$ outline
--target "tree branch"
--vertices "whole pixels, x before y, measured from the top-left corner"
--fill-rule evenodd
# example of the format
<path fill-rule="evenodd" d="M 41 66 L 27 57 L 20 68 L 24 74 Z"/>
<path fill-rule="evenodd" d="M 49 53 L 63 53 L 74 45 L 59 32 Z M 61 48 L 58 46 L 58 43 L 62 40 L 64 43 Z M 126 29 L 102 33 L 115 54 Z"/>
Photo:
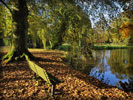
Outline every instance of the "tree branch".
<path fill-rule="evenodd" d="M 8 8 L 8 9 L 12 15 L 12 11 L 8 6 L 3 0 L 0 0 L 1 3 L 7 8 Z"/>

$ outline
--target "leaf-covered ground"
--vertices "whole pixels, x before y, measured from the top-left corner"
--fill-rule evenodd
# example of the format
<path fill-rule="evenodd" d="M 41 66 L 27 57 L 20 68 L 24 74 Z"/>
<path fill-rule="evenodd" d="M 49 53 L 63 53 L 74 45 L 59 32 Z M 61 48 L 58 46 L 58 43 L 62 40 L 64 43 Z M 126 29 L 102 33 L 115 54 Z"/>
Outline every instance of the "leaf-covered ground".
<path fill-rule="evenodd" d="M 30 69 L 27 62 L 25 61 L 16 62 L 5 65 L 0 65 L 0 100 L 41 100 L 69 100 L 102 100 L 109 100 L 113 99 L 120 100 L 129 100 L 133 99 L 133 93 L 129 92 L 128 93 L 121 90 L 115 87 L 110 86 L 103 83 L 98 80 L 72 68 L 72 67 L 64 63 L 62 59 L 62 55 L 63 53 L 59 51 L 55 51 L 49 50 L 51 51 L 38 50 L 40 51 L 31 50 L 31 51 L 34 55 L 35 56 L 41 58 L 41 59 L 35 61 L 36 63 L 61 80 L 65 82 L 58 84 L 56 88 L 60 91 L 59 92 L 58 96 L 57 94 L 53 97 L 50 96 L 50 88 L 52 87 L 48 87 L 43 80 L 38 79 L 38 80 L 33 79 L 33 73 Z"/>

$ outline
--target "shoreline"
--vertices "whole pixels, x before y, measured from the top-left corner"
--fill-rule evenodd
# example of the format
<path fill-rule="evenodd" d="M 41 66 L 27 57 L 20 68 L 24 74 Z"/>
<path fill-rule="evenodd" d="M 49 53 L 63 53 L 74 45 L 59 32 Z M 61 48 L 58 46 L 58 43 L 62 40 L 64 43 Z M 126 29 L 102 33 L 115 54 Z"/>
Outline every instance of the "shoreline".
<path fill-rule="evenodd" d="M 57 89 L 61 89 L 62 90 L 60 95 L 55 95 L 54 99 L 53 97 L 49 97 L 49 93 L 46 89 L 47 87 L 48 91 L 50 88 L 46 86 L 43 82 L 36 81 L 32 79 L 33 75 L 31 70 L 30 70 L 28 65 L 26 61 L 15 62 L 5 65 L 0 66 L 1 70 L 0 76 L 1 76 L 0 84 L 2 87 L 0 93 L 2 95 L 0 98 L 7 99 L 33 99 L 37 99 L 42 98 L 54 100 L 56 99 L 61 100 L 79 100 L 94 99 L 98 100 L 100 99 L 104 100 L 113 99 L 131 100 L 133 97 L 133 93 L 131 92 L 126 92 L 113 86 L 108 85 L 90 76 L 72 68 L 70 65 L 65 64 L 65 63 L 62 59 L 62 55 L 63 53 L 59 51 L 51 50 L 38 51 L 32 50 L 31 53 L 36 57 L 42 58 L 42 60 L 39 60 L 35 61 L 40 66 L 45 69 L 50 73 L 60 79 L 64 81 L 64 82 L 58 85 L 57 84 Z"/>

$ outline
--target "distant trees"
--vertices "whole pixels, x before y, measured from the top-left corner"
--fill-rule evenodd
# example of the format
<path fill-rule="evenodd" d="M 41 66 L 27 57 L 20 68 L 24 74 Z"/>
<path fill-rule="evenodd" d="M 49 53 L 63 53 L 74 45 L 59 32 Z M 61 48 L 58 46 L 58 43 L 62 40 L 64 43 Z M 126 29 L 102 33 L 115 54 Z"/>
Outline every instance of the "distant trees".
<path fill-rule="evenodd" d="M 42 43 L 44 48 L 47 48 L 47 43 L 49 44 L 50 48 L 58 48 L 62 43 L 67 42 L 71 43 L 71 45 L 80 45 L 79 42 L 82 38 L 83 34 L 87 34 L 90 28 L 91 28 L 91 24 L 89 20 L 87 15 L 83 13 L 82 9 L 80 7 L 76 6 L 74 2 L 70 1 L 62 2 L 60 1 L 56 2 L 53 6 L 52 1 L 50 2 L 36 1 L 28 2 L 25 0 L 17 0 L 16 2 L 12 1 L 9 1 L 8 4 L 12 5 L 11 9 L 7 4 L 7 3 L 2 0 L 0 0 L 3 5 L 8 8 L 8 12 L 10 12 L 5 15 L 10 15 L 10 17 L 7 17 L 3 20 L 7 23 L 8 22 L 2 30 L 4 30 L 9 31 L 11 28 L 11 32 L 4 33 L 4 35 L 7 34 L 7 35 L 11 34 L 12 40 L 12 44 L 10 52 L 8 52 L 8 54 L 3 57 L 3 60 L 7 58 L 9 62 L 15 59 L 20 59 L 24 57 L 23 54 L 27 54 L 31 57 L 33 57 L 31 53 L 28 51 L 27 46 L 27 35 L 31 36 L 32 37 L 32 41 L 35 45 L 38 40 Z M 37 4 L 34 8 L 32 5 L 34 5 Z M 11 22 L 9 24 L 8 20 L 9 21 Z M 5 27 L 9 26 L 9 28 Z M 34 10 L 31 9 L 33 8 Z"/>
<path fill-rule="evenodd" d="M 39 37 L 42 41 L 44 49 L 45 48 L 47 48 L 47 46 L 51 46 L 48 48 L 57 48 L 65 42 L 67 43 L 68 42 L 72 44 L 74 41 L 76 42 L 80 39 L 82 34 L 87 34 L 91 26 L 90 20 L 89 20 L 87 15 L 83 13 L 82 9 L 78 6 L 76 6 L 74 2 L 70 2 L 66 1 L 62 2 L 58 1 L 58 2 L 53 5 L 55 6 L 51 6 L 46 3 L 44 6 L 40 7 L 40 11 L 41 11 L 37 16 L 33 10 L 32 16 L 28 16 L 30 17 L 29 20 L 30 24 L 29 31 L 30 29 L 29 34 L 33 35 L 33 39 L 35 34 L 36 36 L 35 37 Z M 41 17 L 41 21 L 40 19 Z M 33 32 L 34 34 L 32 34 Z M 46 10 L 43 10 L 44 9 Z M 36 23 L 38 24 L 35 24 Z"/>
<path fill-rule="evenodd" d="M 102 2 L 98 2 L 86 0 L 54 0 L 34 0 L 30 1 L 24 0 L 0 0 L 0 7 L 3 9 L 0 9 L 0 19 L 2 23 L 0 23 L 0 35 L 3 37 L 10 36 L 12 40 L 11 45 L 11 50 L 8 54 L 3 57 L 3 60 L 8 58 L 8 61 L 16 59 L 20 59 L 23 58 L 23 54 L 27 54 L 28 56 L 32 58 L 32 54 L 28 51 L 27 44 L 27 36 L 32 38 L 28 40 L 33 42 L 33 46 L 37 47 L 38 42 L 40 46 L 44 48 L 57 48 L 64 43 L 67 43 L 71 45 L 72 49 L 71 51 L 76 52 L 74 51 L 89 51 L 88 47 L 92 44 L 92 42 L 96 41 L 94 33 L 94 31 L 91 26 L 91 22 L 89 18 L 88 19 L 88 14 L 93 15 L 93 11 L 94 13 L 96 8 L 101 6 L 100 10 L 101 12 L 104 7 L 108 8 L 102 11 L 109 10 L 111 7 L 116 9 L 113 11 L 113 9 L 111 9 L 112 14 L 113 12 L 119 12 L 115 10 L 118 9 L 113 2 L 109 0 L 110 1 L 103 0 Z M 105 42 L 109 36 L 99 34 Z M 101 26 L 102 30 L 101 32 L 105 33 L 109 30 L 104 30 L 105 26 L 107 27 L 107 25 L 103 26 Z M 103 16 L 101 15 L 100 19 L 104 22 L 107 23 Z M 8 10 L 7 12 L 5 12 L 5 6 Z M 90 6 L 91 10 L 86 9 Z M 85 56 L 87 54 L 84 52 Z M 118 1 L 116 2 L 120 2 L 122 1 Z M 108 14 L 110 14 L 111 17 L 111 13 Z"/>
<path fill-rule="evenodd" d="M 132 27 L 133 27 L 132 20 L 133 22 L 132 18 L 133 20 L 132 15 L 132 10 L 128 10 L 128 12 L 125 12 L 127 11 L 121 13 L 110 21 L 110 22 L 107 26 L 105 22 L 101 20 L 98 22 L 97 23 L 96 27 L 92 30 L 95 30 L 95 33 L 94 34 L 96 39 L 96 43 L 111 43 L 119 45 L 128 45 L 128 43 L 132 41 L 133 42 L 132 36 L 133 32 Z"/>
<path fill-rule="evenodd" d="M 123 17 L 125 18 L 122 23 L 120 27 L 120 30 L 119 30 L 122 35 L 121 36 L 122 39 L 129 38 L 129 42 L 128 40 L 129 43 L 133 43 L 133 11 L 131 10 L 129 10 L 123 13 Z"/>
<path fill-rule="evenodd" d="M 125 12 L 121 13 L 120 17 L 116 18 L 113 20 L 112 21 L 110 25 L 110 29 L 111 35 L 113 41 L 111 42 L 116 42 L 118 44 L 127 44 L 130 42 L 128 41 L 132 39 L 132 33 L 133 35 L 132 31 L 133 31 L 132 29 L 133 25 L 132 23 L 133 19 L 132 21 L 133 18 L 131 17 L 128 17 L 127 14 L 129 14 L 131 15 L 129 16 L 133 16 L 132 15 L 131 11 L 132 12 L 131 10 L 130 13 L 129 12 Z"/>
<path fill-rule="evenodd" d="M 71 1 L 63 1 L 65 2 L 57 1 L 52 6 L 47 3 L 39 8 L 40 12 L 38 14 L 34 14 L 37 12 L 31 10 L 29 11 L 32 11 L 32 16 L 29 16 L 29 21 L 30 25 L 29 29 L 29 33 L 33 38 L 33 42 L 36 41 L 41 40 L 43 45 L 43 48 L 48 48 L 57 49 L 64 43 L 66 43 L 71 46 L 71 53 L 74 55 L 79 53 L 76 52 L 80 52 L 84 50 L 80 50 L 82 49 L 88 48 L 89 44 L 92 43 L 93 40 L 92 39 L 93 31 L 91 27 L 91 23 L 87 15 L 87 14 L 84 13 L 80 7 L 75 5 L 75 3 Z"/>

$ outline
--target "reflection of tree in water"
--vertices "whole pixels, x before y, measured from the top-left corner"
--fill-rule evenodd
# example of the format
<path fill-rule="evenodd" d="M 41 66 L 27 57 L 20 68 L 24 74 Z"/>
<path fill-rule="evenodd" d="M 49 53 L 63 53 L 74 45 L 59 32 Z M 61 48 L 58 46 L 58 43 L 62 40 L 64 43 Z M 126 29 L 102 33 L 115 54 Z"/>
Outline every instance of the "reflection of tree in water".
<path fill-rule="evenodd" d="M 115 76 L 119 79 L 127 79 L 128 77 L 128 76 L 124 74 L 120 75 L 119 73 L 115 73 Z"/>
<path fill-rule="evenodd" d="M 128 83 L 126 82 L 119 81 L 120 86 L 124 89 L 122 90 L 129 92 L 127 91 L 132 91 L 133 93 L 133 77 L 131 77 L 128 79 Z"/>
<path fill-rule="evenodd" d="M 91 71 L 91 76 L 92 76 L 98 79 L 107 84 L 111 83 L 110 82 L 109 78 L 105 77 L 107 78 L 104 77 L 106 76 L 105 73 L 106 72 L 109 70 L 108 67 L 109 69 L 107 60 L 109 57 L 109 55 L 107 55 L 111 53 L 107 50 L 103 50 L 105 51 L 99 51 L 95 52 L 95 55 L 97 59 L 98 63 L 95 67 L 95 69 L 94 67 Z"/>
<path fill-rule="evenodd" d="M 109 80 L 111 79 L 106 77 L 109 77 L 105 75 L 109 75 L 111 74 L 116 76 L 116 81 L 113 81 L 115 85 L 116 86 L 121 87 L 119 83 L 119 80 L 121 80 L 125 81 L 129 81 L 128 78 L 132 76 L 130 75 L 133 75 L 133 66 L 131 54 L 131 50 L 129 49 L 116 49 L 114 50 L 108 50 L 96 51 L 95 55 L 98 59 L 98 63 L 96 67 L 91 70 L 91 75 L 107 84 L 111 83 L 112 84 L 111 80 Z M 131 87 L 131 83 L 133 83 L 131 81 L 127 83 L 128 87 Z M 124 84 L 126 83 L 123 83 L 120 81 L 120 83 Z M 106 72 L 109 73 L 110 73 L 110 74 L 106 74 Z M 111 77 L 115 77 L 113 76 L 108 76 Z"/>
<path fill-rule="evenodd" d="M 86 66 L 82 69 L 83 73 L 88 74 L 89 76 L 91 69 L 95 66 L 93 65 L 89 65 L 87 66 Z"/>
<path fill-rule="evenodd" d="M 132 53 L 133 49 L 133 48 L 131 49 L 129 49 L 129 54 L 130 58 L 129 61 L 131 64 L 133 68 L 133 51 Z"/>
<path fill-rule="evenodd" d="M 107 84 L 111 83 L 109 82 L 111 81 L 107 78 L 105 78 L 105 73 L 104 72 L 100 73 L 98 72 L 100 71 L 94 71 L 96 72 L 92 74 L 92 76 Z"/>
<path fill-rule="evenodd" d="M 110 55 L 110 59 L 108 59 L 108 62 L 111 67 L 111 69 L 112 73 L 116 75 L 117 78 L 124 79 L 126 74 L 128 77 L 132 75 L 133 75 L 133 63 L 130 62 L 132 62 L 131 55 L 131 50 L 129 49 L 118 49 L 116 50 L 112 50 Z"/>
<path fill-rule="evenodd" d="M 99 70 L 100 73 L 103 73 L 107 71 L 107 67 L 108 65 L 107 60 L 108 56 L 106 54 L 109 52 L 107 51 L 103 50 L 105 51 L 99 51 L 95 53 L 97 54 L 94 54 L 98 57 L 96 57 L 98 61 L 98 65 L 96 66 Z"/>
<path fill-rule="evenodd" d="M 131 49 L 120 49 L 118 50 L 112 50 L 110 55 L 110 59 L 108 59 L 108 62 L 111 67 L 110 69 L 115 76 L 119 79 L 128 79 L 128 82 L 125 82 L 119 81 L 119 83 L 123 90 L 128 91 L 133 91 L 133 76 L 132 78 L 133 72 L 133 62 L 132 58 L 133 60 Z"/>
<path fill-rule="evenodd" d="M 114 85 L 119 87 L 123 87 L 120 85 L 120 83 L 123 85 L 124 84 L 127 84 L 127 86 L 125 87 L 129 87 L 128 88 L 132 86 L 131 84 L 133 81 L 133 79 L 128 80 L 131 75 L 133 75 L 133 66 L 131 54 L 131 50 L 127 49 L 117 49 L 113 50 L 99 50 L 95 52 L 94 53 L 95 58 L 97 59 L 97 63 L 92 61 L 93 60 L 89 60 L 89 59 L 84 62 L 80 59 L 74 63 L 72 64 L 74 64 L 76 69 L 80 70 L 87 74 L 96 78 L 107 84 Z M 129 81 L 128 84 L 127 83 L 122 83 L 125 81 Z M 119 84 L 119 81 L 120 81 L 120 82 Z M 116 80 L 113 80 L 114 79 Z M 121 81 L 120 80 L 123 80 Z"/>
<path fill-rule="evenodd" d="M 96 61 L 93 59 L 85 58 L 87 59 L 78 58 L 80 59 L 73 59 L 71 64 L 73 68 L 74 68 L 83 72 L 89 75 L 92 68 L 96 65 Z"/>

